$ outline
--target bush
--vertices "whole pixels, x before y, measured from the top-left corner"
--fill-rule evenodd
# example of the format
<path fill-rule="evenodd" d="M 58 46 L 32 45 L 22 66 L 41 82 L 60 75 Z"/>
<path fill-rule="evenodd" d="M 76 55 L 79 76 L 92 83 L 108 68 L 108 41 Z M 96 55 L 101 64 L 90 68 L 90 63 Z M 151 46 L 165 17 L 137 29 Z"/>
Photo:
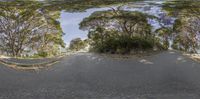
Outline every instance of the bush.
<path fill-rule="evenodd" d="M 104 42 L 99 44 L 96 41 L 93 45 L 93 51 L 99 52 L 102 53 L 110 53 L 115 54 L 113 53 L 122 54 L 127 54 L 131 52 L 132 51 L 142 51 L 150 49 L 153 49 L 154 45 L 154 40 L 152 39 L 148 39 L 140 37 L 133 37 L 123 36 L 119 36 L 117 37 L 111 37 L 104 40 Z"/>
<path fill-rule="evenodd" d="M 43 57 L 47 57 L 48 55 L 48 53 L 46 52 L 41 51 L 43 52 L 38 52 L 38 56 Z"/>
<path fill-rule="evenodd" d="M 81 38 L 76 38 L 72 40 L 71 40 L 70 44 L 69 49 L 73 51 L 78 51 L 82 49 L 86 48 L 87 44 L 87 40 L 81 40 Z"/>

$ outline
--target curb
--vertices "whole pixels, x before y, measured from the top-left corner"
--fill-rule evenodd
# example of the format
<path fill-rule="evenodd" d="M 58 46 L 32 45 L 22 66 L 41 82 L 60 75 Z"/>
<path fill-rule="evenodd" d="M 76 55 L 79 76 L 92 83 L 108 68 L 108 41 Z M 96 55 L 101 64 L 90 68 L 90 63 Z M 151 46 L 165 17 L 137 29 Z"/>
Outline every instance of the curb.
<path fill-rule="evenodd" d="M 59 62 L 59 60 L 60 60 L 64 57 L 60 57 L 60 58 L 53 60 L 49 62 L 45 62 L 36 64 L 27 64 L 12 62 L 6 61 L 2 59 L 0 59 L 0 63 L 1 63 L 7 66 L 15 69 L 28 70 L 33 70 L 40 69 L 46 67 L 48 67 L 54 64 Z"/>

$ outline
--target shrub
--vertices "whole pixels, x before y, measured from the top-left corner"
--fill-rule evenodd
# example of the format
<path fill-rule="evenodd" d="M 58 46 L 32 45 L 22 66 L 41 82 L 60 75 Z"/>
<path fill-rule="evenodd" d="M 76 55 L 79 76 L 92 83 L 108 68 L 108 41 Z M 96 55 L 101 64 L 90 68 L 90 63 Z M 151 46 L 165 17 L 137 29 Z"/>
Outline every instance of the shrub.
<path fill-rule="evenodd" d="M 82 49 L 86 48 L 87 44 L 88 41 L 86 40 L 81 40 L 81 38 L 76 38 L 72 40 L 71 40 L 70 44 L 69 49 L 73 51 L 78 51 Z"/>
<path fill-rule="evenodd" d="M 38 52 L 38 56 L 43 57 L 47 57 L 48 55 L 48 53 L 46 52 L 41 51 L 43 52 Z"/>
<path fill-rule="evenodd" d="M 135 51 L 145 51 L 143 50 L 153 49 L 154 45 L 153 39 L 147 39 L 140 37 L 133 37 L 123 36 L 119 36 L 117 37 L 113 37 L 105 39 L 103 43 L 99 44 L 96 41 L 93 45 L 93 51 L 94 51 L 102 53 L 110 53 L 115 54 L 113 53 L 122 54 L 127 54 L 134 50 Z"/>

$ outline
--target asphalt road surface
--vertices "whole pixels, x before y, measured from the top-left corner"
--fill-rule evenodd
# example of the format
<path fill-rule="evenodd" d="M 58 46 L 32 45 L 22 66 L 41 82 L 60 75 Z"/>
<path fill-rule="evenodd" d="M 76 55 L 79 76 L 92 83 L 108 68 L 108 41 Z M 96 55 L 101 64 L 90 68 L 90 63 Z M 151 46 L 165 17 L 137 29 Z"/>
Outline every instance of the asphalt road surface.
<path fill-rule="evenodd" d="M 100 55 L 90 54 L 82 54 L 72 55 L 62 59 L 60 63 L 58 63 L 53 66 L 49 68 L 36 71 L 25 71 L 15 70 L 0 64 L 0 99 L 200 99 L 200 64 L 180 54 L 181 53 L 167 51 L 155 55 L 142 57 L 138 58 L 134 57 L 126 59 L 114 58 L 109 57 Z"/>

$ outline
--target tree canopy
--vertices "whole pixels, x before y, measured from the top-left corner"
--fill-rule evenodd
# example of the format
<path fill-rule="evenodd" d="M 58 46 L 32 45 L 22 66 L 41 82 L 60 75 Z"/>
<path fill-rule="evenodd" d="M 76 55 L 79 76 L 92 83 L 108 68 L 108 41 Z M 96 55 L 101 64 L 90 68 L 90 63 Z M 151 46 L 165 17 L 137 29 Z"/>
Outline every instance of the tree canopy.
<path fill-rule="evenodd" d="M 82 49 L 86 48 L 87 44 L 87 40 L 81 40 L 81 38 L 76 38 L 72 40 L 71 41 L 69 47 L 70 50 L 75 51 L 80 51 Z"/>
<path fill-rule="evenodd" d="M 174 1 L 166 2 L 163 6 L 163 10 L 165 10 L 168 14 L 169 15 L 176 18 L 173 28 L 173 42 L 172 47 L 176 49 L 188 52 L 197 53 L 197 51 L 200 47 L 200 36 L 199 38 L 200 32 L 200 3 L 198 0 L 184 1 L 186 0 L 179 1 L 181 0 L 178 0 Z"/>
<path fill-rule="evenodd" d="M 37 2 L 34 2 L 34 4 L 20 5 L 16 6 L 12 6 L 13 2 L 3 2 L 5 3 L 0 3 L 0 33 L 1 37 L 0 38 L 0 44 L 1 50 L 12 56 L 18 56 L 22 54 L 25 50 L 47 51 L 47 47 L 58 45 L 64 47 L 65 45 L 62 39 L 63 32 L 60 26 L 60 23 L 56 20 L 59 13 L 55 13 L 45 9 L 41 9 L 41 4 Z"/>
<path fill-rule="evenodd" d="M 123 10 L 121 6 L 122 4 L 135 1 L 143 1 L 141 0 L 73 0 L 58 0 L 60 1 L 50 0 L 39 1 L 37 0 L 0 0 L 0 48 L 3 52 L 13 56 L 19 56 L 28 50 L 33 50 L 37 52 L 43 53 L 47 53 L 51 54 L 56 55 L 56 50 L 62 47 L 66 47 L 62 37 L 64 34 L 61 28 L 60 23 L 57 19 L 60 17 L 61 11 L 72 12 L 81 12 L 86 10 L 90 8 L 95 8 L 105 6 L 117 5 L 119 7 L 104 11 L 98 11 L 93 13 L 88 17 L 84 18 L 80 25 L 80 30 L 88 30 L 88 37 L 91 41 L 91 45 L 92 49 L 97 49 L 104 52 L 129 52 L 133 49 L 141 50 L 146 49 L 146 46 L 151 49 L 156 46 L 160 49 L 168 49 L 171 45 L 172 48 L 188 52 L 196 53 L 200 46 L 200 2 L 197 0 L 171 0 L 164 3 L 162 7 L 163 11 L 167 12 L 169 16 L 175 18 L 175 22 L 172 27 L 168 27 L 160 24 L 161 28 L 157 29 L 156 31 L 152 31 L 152 27 L 150 23 L 149 24 L 149 19 L 158 19 L 154 16 L 150 15 L 140 12 L 135 11 Z M 123 51 L 127 49 L 127 51 Z"/>
<path fill-rule="evenodd" d="M 151 31 L 152 31 L 152 26 L 148 23 L 148 19 L 151 19 L 156 17 L 150 15 L 135 11 L 127 11 L 123 10 L 118 7 L 117 9 L 113 9 L 105 11 L 98 11 L 93 13 L 88 17 L 84 19 L 83 20 L 80 24 L 80 29 L 85 30 L 89 30 L 89 32 L 88 37 L 93 41 L 92 45 L 93 49 L 97 50 L 101 52 L 117 52 L 121 53 L 121 50 L 123 50 L 122 53 L 128 53 L 132 50 L 135 49 L 142 50 L 148 48 L 153 48 L 154 46 L 154 38 Z"/>

